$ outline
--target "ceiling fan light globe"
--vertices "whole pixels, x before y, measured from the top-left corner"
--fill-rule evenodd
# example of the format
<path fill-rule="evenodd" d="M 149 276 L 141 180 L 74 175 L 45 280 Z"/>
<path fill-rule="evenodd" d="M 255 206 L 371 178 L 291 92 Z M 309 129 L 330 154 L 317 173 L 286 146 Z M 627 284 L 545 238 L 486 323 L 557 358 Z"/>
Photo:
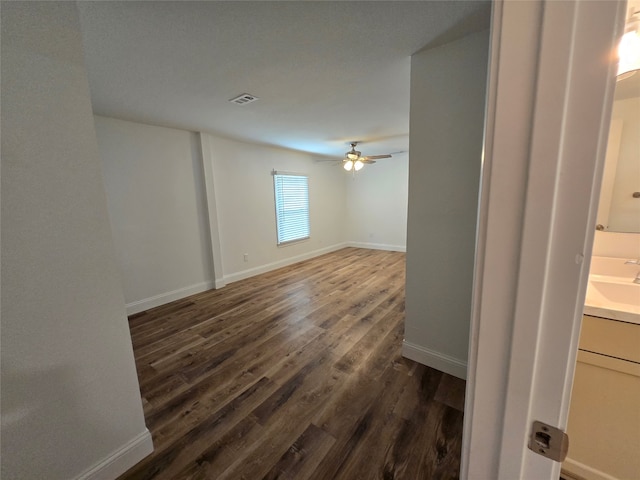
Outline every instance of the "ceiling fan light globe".
<path fill-rule="evenodd" d="M 358 171 L 363 168 L 364 164 L 362 161 L 358 160 L 354 163 L 354 168 L 357 172 Z"/>
<path fill-rule="evenodd" d="M 640 20 L 636 19 L 633 19 L 628 22 L 625 33 L 621 39 L 618 48 L 619 64 L 617 76 L 621 76 L 640 69 Z M 637 13 L 638 17 L 640 18 L 640 13 Z"/>
<path fill-rule="evenodd" d="M 343 167 L 346 171 L 350 171 L 353 168 L 354 164 L 352 160 L 349 160 L 344 163 Z"/>

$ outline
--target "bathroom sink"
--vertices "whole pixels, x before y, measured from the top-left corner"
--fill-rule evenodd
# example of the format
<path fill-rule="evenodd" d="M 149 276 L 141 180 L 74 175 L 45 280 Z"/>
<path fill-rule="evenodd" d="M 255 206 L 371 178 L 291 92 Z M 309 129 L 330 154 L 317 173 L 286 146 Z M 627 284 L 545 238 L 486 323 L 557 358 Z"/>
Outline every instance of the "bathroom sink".
<path fill-rule="evenodd" d="M 586 304 L 599 307 L 615 310 L 625 311 L 631 313 L 640 314 L 640 284 L 635 284 L 631 280 L 621 281 L 599 281 L 596 276 L 590 278 L 589 284 L 587 289 Z"/>
<path fill-rule="evenodd" d="M 640 265 L 624 263 L 627 259 L 621 258 L 593 256 L 591 260 L 588 285 L 586 295 L 584 309 L 584 314 L 610 319 L 640 324 L 640 284 L 635 284 L 634 280 L 640 269 Z"/>

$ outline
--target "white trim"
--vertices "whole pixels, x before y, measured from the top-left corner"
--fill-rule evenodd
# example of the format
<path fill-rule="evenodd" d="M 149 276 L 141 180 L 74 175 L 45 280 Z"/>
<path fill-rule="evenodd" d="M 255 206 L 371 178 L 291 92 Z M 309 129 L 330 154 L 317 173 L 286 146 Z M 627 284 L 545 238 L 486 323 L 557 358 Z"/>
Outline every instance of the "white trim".
<path fill-rule="evenodd" d="M 129 303 L 126 306 L 127 315 L 131 315 L 152 308 L 163 305 L 170 302 L 184 298 L 188 296 L 206 291 L 215 288 L 219 288 L 217 279 L 216 282 L 210 281 L 200 283 L 160 294 L 140 300 Z"/>
<path fill-rule="evenodd" d="M 347 247 L 347 242 L 338 244 L 309 252 L 266 264 L 253 268 L 225 275 L 224 282 L 229 283 L 241 280 L 297 263 L 306 260 Z"/>
<path fill-rule="evenodd" d="M 467 363 L 461 359 L 455 358 L 445 354 L 403 340 L 402 353 L 403 357 L 410 359 L 427 366 L 465 380 L 467 373 Z"/>
<path fill-rule="evenodd" d="M 278 171 L 274 169 L 272 169 L 271 174 L 273 176 L 279 175 L 286 176 L 300 176 L 308 178 L 310 176 L 306 173 L 295 172 L 289 171 Z"/>
<path fill-rule="evenodd" d="M 502 439 L 499 478 L 559 478 L 560 465 L 532 452 L 526 445 L 531 422 L 537 420 L 566 429 L 587 280 L 615 80 L 614 63 L 603 60 L 614 51 L 617 15 L 625 10 L 615 2 L 561 2 L 545 1 L 541 37 L 525 209 L 517 292 Z"/>
<path fill-rule="evenodd" d="M 383 244 L 363 242 L 347 242 L 347 245 L 350 247 L 370 249 L 379 250 L 393 251 L 400 252 L 406 252 L 406 245 L 399 245 Z"/>
<path fill-rule="evenodd" d="M 125 472 L 146 457 L 152 453 L 154 448 L 150 432 L 145 427 L 145 430 L 95 465 L 76 477 L 76 480 L 109 480 L 117 477 Z"/>
<path fill-rule="evenodd" d="M 605 62 L 614 48 L 614 23 L 621 18 L 623 2 L 558 2 L 543 0 L 532 2 L 494 2 L 494 9 L 489 94 L 473 308 L 462 455 L 462 478 L 508 480 L 517 478 L 558 479 L 560 465 L 530 451 L 526 446 L 532 419 L 566 428 L 575 357 L 595 222 L 595 212 L 613 88 L 615 64 Z"/>
<path fill-rule="evenodd" d="M 501 427 L 505 401 L 515 292 L 517 281 L 519 246 L 526 180 L 526 169 L 534 91 L 538 35 L 540 27 L 538 19 L 542 8 L 539 2 L 512 2 L 498 0 L 492 3 L 492 18 L 486 105 L 484 145 L 481 178 L 471 319 L 461 461 L 461 478 L 472 480 L 497 479 L 500 453 L 496 447 L 501 443 Z M 509 135 L 497 134 L 508 127 Z M 523 18 L 521 26 L 516 23 Z"/>
<path fill-rule="evenodd" d="M 574 476 L 588 480 L 619 480 L 618 478 L 598 470 L 587 465 L 567 457 L 563 463 L 562 468 L 562 474 L 566 473 L 570 476 Z"/>

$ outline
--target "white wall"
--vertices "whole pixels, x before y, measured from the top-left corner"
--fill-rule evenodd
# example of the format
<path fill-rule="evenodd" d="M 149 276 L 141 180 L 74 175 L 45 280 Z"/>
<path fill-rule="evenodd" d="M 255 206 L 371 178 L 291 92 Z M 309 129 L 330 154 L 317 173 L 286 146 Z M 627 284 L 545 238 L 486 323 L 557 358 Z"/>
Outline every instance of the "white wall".
<path fill-rule="evenodd" d="M 408 175 L 409 161 L 407 152 L 393 155 L 391 159 L 381 159 L 374 165 L 368 165 L 354 175 L 344 172 L 346 184 L 347 214 L 347 226 L 346 237 L 351 245 L 366 248 L 374 248 L 399 251 L 406 251 L 407 210 L 408 194 Z"/>
<path fill-rule="evenodd" d="M 632 198 L 632 193 L 640 191 L 640 97 L 615 100 L 612 111 L 612 121 L 619 118 L 622 122 L 622 131 L 615 176 L 614 187 L 612 192 L 608 226 L 611 231 L 620 232 L 640 232 L 640 198 Z"/>
<path fill-rule="evenodd" d="M 151 438 L 145 426 L 123 298 L 110 231 L 81 44 L 81 36 L 74 2 L 10 2 L 2 4 L 2 254 L 1 423 L 2 427 L 1 472 L 2 479 L 71 479 L 87 473 L 86 478 L 114 478 L 151 451 Z"/>
<path fill-rule="evenodd" d="M 196 134 L 181 130 L 152 126 L 104 117 L 94 116 L 110 218 L 126 303 L 130 313 L 162 304 L 213 287 L 213 266 L 200 145 Z"/>
<path fill-rule="evenodd" d="M 411 90 L 409 190 L 405 340 L 403 350 L 405 356 L 460 377 L 465 377 L 470 323 L 477 209 L 483 133 L 489 33 L 485 31 L 412 56 Z"/>
<path fill-rule="evenodd" d="M 640 234 L 634 233 L 601 232 L 596 230 L 594 241 L 592 254 L 596 256 L 600 256 L 617 257 L 631 259 L 635 259 L 640 258 Z"/>
<path fill-rule="evenodd" d="M 135 313 L 188 295 L 277 268 L 346 246 L 345 221 L 347 217 L 345 171 L 329 162 L 319 162 L 312 155 L 218 137 L 207 133 L 196 133 L 104 117 L 94 116 L 114 239 L 128 312 Z M 309 240 L 280 247 L 276 245 L 273 179 L 270 172 L 274 169 L 301 173 L 309 175 L 311 236 Z"/>
<path fill-rule="evenodd" d="M 344 171 L 328 162 L 317 162 L 312 155 L 260 145 L 247 143 L 202 133 L 204 142 L 210 143 L 210 156 L 204 160 L 212 163 L 223 269 L 225 282 L 229 282 L 250 276 L 345 246 L 346 197 L 344 183 Z M 309 175 L 311 239 L 279 247 L 276 244 L 275 214 L 272 169 L 280 171 L 299 173 Z M 248 262 L 244 261 L 244 253 L 248 254 Z"/>

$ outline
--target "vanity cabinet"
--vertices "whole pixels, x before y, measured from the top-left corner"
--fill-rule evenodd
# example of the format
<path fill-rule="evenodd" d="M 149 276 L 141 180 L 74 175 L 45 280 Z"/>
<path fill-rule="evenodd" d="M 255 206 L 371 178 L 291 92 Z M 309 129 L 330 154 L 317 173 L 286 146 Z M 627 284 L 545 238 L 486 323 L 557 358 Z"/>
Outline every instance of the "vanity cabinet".
<path fill-rule="evenodd" d="M 582 351 L 592 352 L 637 363 L 640 363 L 640 325 L 632 323 L 584 315 L 581 330 L 579 349 Z"/>
<path fill-rule="evenodd" d="M 585 315 L 583 319 L 568 425 L 569 449 L 567 458 L 563 464 L 563 472 L 570 478 L 590 480 L 640 480 L 640 325 Z"/>

